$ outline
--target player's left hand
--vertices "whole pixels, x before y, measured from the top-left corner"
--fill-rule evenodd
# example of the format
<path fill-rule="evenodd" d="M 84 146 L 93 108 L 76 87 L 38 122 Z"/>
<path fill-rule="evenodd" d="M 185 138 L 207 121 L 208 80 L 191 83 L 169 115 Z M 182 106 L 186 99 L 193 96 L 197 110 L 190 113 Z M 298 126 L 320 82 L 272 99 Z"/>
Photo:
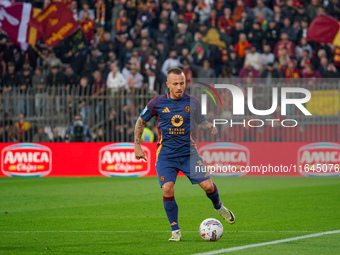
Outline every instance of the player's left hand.
<path fill-rule="evenodd" d="M 208 129 L 212 131 L 210 132 L 214 135 L 215 135 L 219 132 L 218 131 L 216 127 L 213 127 L 215 126 L 211 123 L 210 122 L 208 127 L 210 128 Z"/>

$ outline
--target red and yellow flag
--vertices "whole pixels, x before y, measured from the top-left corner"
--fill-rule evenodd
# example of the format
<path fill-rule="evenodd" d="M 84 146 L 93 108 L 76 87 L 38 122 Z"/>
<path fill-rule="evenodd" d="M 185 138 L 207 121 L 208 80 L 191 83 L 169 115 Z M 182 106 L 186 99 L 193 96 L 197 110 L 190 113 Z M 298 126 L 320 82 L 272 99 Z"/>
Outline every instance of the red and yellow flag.
<path fill-rule="evenodd" d="M 63 40 L 74 33 L 78 28 L 78 23 L 74 19 L 72 14 L 65 4 L 61 2 L 53 2 L 43 10 L 35 17 L 31 19 L 30 25 L 34 27 L 39 31 L 43 38 L 45 43 L 53 47 L 59 44 Z"/>
<path fill-rule="evenodd" d="M 339 32 L 340 27 L 339 23 L 336 19 L 331 16 L 327 15 L 319 15 L 311 23 L 307 33 L 307 41 L 313 41 L 321 43 L 330 43 L 334 45 L 340 46 L 340 30 Z"/>

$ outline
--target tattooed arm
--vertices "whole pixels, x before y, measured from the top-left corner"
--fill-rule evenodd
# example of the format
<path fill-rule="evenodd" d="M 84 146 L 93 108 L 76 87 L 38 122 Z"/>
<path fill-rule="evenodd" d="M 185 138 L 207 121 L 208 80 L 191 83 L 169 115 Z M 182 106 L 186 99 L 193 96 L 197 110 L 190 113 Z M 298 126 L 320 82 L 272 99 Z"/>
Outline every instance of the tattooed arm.
<path fill-rule="evenodd" d="M 213 126 L 213 124 L 205 120 L 206 121 L 204 121 L 199 124 L 198 123 L 198 128 L 203 131 L 211 130 L 211 133 L 215 135 L 215 134 L 219 133 L 218 132 L 217 128 Z"/>
<path fill-rule="evenodd" d="M 142 148 L 141 145 L 141 139 L 144 129 L 146 122 L 140 117 L 139 117 L 135 126 L 134 139 L 134 143 L 135 155 L 136 159 L 143 159 L 146 161 L 147 161 L 145 153 Z"/>

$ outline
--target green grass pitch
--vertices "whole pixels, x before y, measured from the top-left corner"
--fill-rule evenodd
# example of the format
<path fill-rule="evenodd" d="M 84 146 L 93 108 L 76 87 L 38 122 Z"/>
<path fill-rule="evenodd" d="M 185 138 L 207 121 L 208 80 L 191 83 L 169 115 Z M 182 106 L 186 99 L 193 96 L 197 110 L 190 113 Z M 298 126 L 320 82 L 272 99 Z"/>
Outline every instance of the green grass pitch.
<path fill-rule="evenodd" d="M 0 254 L 158 254 L 190 254 L 271 241 L 340 229 L 340 178 L 257 178 L 213 178 L 220 191 L 222 201 L 235 213 L 236 221 L 235 225 L 229 225 L 220 218 L 213 209 L 211 203 L 199 186 L 193 185 L 184 177 L 178 178 L 175 188 L 175 195 L 179 208 L 179 219 L 183 240 L 178 243 L 167 242 L 170 235 L 169 225 L 163 208 L 162 193 L 156 178 L 0 178 Z M 233 254 L 340 254 L 340 233 L 229 252 Z M 206 242 L 197 234 L 200 222 L 209 217 L 221 219 L 225 232 L 218 242 Z"/>

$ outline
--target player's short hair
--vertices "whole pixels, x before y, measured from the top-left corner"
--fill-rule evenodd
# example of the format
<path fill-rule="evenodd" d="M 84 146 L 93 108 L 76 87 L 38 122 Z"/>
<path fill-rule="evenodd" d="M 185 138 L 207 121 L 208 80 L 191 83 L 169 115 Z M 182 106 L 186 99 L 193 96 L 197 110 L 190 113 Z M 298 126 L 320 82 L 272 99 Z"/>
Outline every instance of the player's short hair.
<path fill-rule="evenodd" d="M 172 67 L 174 68 L 170 68 L 167 72 L 167 81 L 170 74 L 174 74 L 179 75 L 183 73 L 183 70 L 182 69 L 177 67 Z"/>

